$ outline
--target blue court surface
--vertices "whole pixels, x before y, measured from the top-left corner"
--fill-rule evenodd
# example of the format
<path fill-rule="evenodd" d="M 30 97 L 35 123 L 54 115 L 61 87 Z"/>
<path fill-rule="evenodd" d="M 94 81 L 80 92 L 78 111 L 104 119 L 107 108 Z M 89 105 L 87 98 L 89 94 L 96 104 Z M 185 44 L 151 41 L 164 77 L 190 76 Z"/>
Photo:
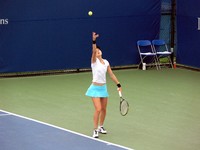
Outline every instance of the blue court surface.
<path fill-rule="evenodd" d="M 0 149 L 3 150 L 126 150 L 131 149 L 123 146 L 122 146 L 97 139 L 81 134 L 62 128 L 42 122 L 25 117 L 15 114 L 1 110 L 0 111 Z"/>

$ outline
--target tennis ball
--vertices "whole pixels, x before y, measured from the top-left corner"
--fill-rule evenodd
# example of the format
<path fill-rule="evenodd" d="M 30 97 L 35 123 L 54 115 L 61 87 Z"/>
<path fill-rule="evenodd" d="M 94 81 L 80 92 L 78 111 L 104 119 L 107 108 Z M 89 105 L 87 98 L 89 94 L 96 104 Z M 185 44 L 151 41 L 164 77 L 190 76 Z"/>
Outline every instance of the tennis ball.
<path fill-rule="evenodd" d="M 89 16 L 92 16 L 93 14 L 92 10 L 91 12 L 90 10 L 88 13 Z"/>

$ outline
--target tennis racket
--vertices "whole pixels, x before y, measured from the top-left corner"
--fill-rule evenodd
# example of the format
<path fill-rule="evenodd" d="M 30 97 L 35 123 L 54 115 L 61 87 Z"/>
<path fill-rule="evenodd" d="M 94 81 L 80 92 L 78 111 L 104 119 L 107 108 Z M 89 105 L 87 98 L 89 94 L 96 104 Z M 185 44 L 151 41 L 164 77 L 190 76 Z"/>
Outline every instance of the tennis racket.
<path fill-rule="evenodd" d="M 124 116 L 128 113 L 129 107 L 129 105 L 127 101 L 122 97 L 122 95 L 121 91 L 119 91 L 120 103 L 120 112 L 122 116 Z"/>

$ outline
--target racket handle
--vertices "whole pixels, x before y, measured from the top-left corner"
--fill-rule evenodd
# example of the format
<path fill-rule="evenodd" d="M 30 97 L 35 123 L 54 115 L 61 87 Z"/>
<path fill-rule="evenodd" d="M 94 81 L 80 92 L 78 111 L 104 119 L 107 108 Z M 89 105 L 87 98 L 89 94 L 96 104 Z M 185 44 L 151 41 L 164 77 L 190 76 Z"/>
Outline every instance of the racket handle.
<path fill-rule="evenodd" d="M 122 95 L 121 91 L 117 91 L 119 92 L 119 96 L 122 97 Z"/>

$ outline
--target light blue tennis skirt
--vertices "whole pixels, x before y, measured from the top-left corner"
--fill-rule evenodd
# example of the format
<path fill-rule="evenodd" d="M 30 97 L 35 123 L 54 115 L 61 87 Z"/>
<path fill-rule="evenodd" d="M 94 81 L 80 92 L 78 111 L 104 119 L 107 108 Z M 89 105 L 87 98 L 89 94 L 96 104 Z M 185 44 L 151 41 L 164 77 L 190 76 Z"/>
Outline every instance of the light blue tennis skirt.
<path fill-rule="evenodd" d="M 107 87 L 106 84 L 105 84 L 101 86 L 96 85 L 92 84 L 91 84 L 87 91 L 85 95 L 91 97 L 108 97 L 109 96 L 107 91 Z"/>

